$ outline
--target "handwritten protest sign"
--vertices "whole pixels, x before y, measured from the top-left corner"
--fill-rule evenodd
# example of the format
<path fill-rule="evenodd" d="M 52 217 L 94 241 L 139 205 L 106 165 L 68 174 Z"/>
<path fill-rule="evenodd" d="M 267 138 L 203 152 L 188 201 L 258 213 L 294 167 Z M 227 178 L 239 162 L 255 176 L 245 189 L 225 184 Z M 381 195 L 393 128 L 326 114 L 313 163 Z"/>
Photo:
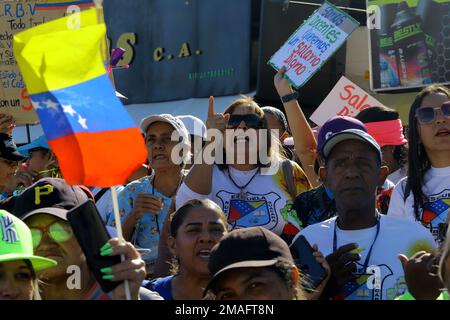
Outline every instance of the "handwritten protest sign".
<path fill-rule="evenodd" d="M 268 63 L 278 71 L 281 67 L 285 66 L 287 70 L 285 75 L 293 87 L 298 88 L 305 84 L 346 40 L 351 33 L 359 26 L 359 23 L 346 13 L 326 1 L 322 6 L 318 9 L 298 28 L 284 44 L 271 58 Z"/>
<path fill-rule="evenodd" d="M 320 126 L 321 126 L 330 118 L 337 115 L 354 117 L 361 111 L 367 108 L 375 106 L 382 106 L 383 104 L 376 100 L 363 90 L 345 77 L 343 75 L 330 93 L 312 115 L 310 118 L 313 122 Z"/>
<path fill-rule="evenodd" d="M 68 5 L 79 5 L 80 9 L 87 8 L 94 5 L 93 1 L 81 0 L 77 1 L 69 0 L 52 1 L 46 0 L 37 1 L 18 0 L 14 1 L 0 1 L 0 113 L 12 114 L 17 124 L 29 124 L 36 123 L 38 119 L 30 100 L 24 83 L 23 78 L 13 54 L 13 35 L 27 29 L 41 24 L 65 16 Z"/>

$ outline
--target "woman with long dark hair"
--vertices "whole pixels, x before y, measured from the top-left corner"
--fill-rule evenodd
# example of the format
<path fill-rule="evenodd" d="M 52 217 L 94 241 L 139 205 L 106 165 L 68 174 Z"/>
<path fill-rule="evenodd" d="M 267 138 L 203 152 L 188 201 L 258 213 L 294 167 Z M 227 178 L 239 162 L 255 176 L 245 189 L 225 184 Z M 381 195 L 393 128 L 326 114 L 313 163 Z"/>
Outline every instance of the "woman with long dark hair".
<path fill-rule="evenodd" d="M 398 183 L 392 195 L 388 214 L 406 217 L 417 220 L 430 229 L 436 240 L 440 241 L 443 236 L 443 227 L 450 209 L 450 90 L 443 86 L 431 85 L 420 92 L 417 96 L 411 107 L 409 115 L 409 136 L 408 177 Z"/>

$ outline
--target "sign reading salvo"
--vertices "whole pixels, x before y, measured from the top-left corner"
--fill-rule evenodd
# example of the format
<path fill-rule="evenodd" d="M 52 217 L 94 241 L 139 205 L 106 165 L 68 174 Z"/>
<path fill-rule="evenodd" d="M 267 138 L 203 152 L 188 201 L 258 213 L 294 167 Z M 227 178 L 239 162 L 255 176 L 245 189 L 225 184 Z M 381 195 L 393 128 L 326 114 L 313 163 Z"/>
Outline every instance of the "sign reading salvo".
<path fill-rule="evenodd" d="M 296 88 L 303 86 L 321 67 L 346 40 L 353 31 L 359 26 L 358 22 L 346 13 L 328 2 L 326 2 L 318 9 L 298 28 L 284 44 L 271 58 L 268 63 L 278 71 L 284 66 L 288 69 L 285 75 L 291 84 Z"/>
<path fill-rule="evenodd" d="M 310 118 L 315 123 L 320 126 L 321 126 L 329 119 L 334 116 L 346 116 L 355 117 L 358 113 L 367 108 L 375 106 L 382 106 L 382 103 L 372 97 L 366 92 L 348 79 L 343 75 L 333 89 L 321 104 L 315 111 Z"/>

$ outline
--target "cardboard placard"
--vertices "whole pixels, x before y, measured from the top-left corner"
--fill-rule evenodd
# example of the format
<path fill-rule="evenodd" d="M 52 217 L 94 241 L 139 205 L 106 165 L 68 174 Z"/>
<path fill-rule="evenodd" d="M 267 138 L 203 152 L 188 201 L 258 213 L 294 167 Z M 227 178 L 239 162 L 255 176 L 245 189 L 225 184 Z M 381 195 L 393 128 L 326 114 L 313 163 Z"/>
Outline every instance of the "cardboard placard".
<path fill-rule="evenodd" d="M 360 24 L 348 14 L 331 4 L 326 2 L 310 16 L 291 36 L 284 44 L 271 58 L 268 63 L 277 70 L 285 66 L 287 70 L 285 75 L 293 87 L 298 88 L 305 84 L 321 67 L 346 40 L 349 36 Z"/>
<path fill-rule="evenodd" d="M 371 96 L 355 84 L 343 76 L 341 78 L 326 98 L 315 111 L 310 118 L 315 123 L 320 126 L 321 126 L 329 119 L 334 116 L 340 115 L 341 116 L 349 116 L 354 117 L 361 111 L 367 108 L 375 106 L 380 106 L 384 105 Z"/>

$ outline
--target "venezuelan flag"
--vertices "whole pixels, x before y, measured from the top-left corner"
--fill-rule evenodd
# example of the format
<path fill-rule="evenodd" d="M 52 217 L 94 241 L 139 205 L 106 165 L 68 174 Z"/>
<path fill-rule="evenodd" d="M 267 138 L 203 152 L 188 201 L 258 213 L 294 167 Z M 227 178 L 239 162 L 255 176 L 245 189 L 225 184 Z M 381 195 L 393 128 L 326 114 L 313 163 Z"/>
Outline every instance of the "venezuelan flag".
<path fill-rule="evenodd" d="M 31 99 L 51 148 L 55 152 L 63 175 L 69 184 L 83 184 L 89 186 L 107 187 L 125 183 L 126 179 L 144 162 L 147 154 L 143 138 L 139 130 L 116 96 L 109 78 L 106 73 L 100 48 L 105 39 L 106 25 L 97 17 L 97 8 L 80 12 L 79 28 L 72 28 L 74 16 L 68 16 L 32 28 L 14 36 L 14 52 L 22 73 Z"/>

